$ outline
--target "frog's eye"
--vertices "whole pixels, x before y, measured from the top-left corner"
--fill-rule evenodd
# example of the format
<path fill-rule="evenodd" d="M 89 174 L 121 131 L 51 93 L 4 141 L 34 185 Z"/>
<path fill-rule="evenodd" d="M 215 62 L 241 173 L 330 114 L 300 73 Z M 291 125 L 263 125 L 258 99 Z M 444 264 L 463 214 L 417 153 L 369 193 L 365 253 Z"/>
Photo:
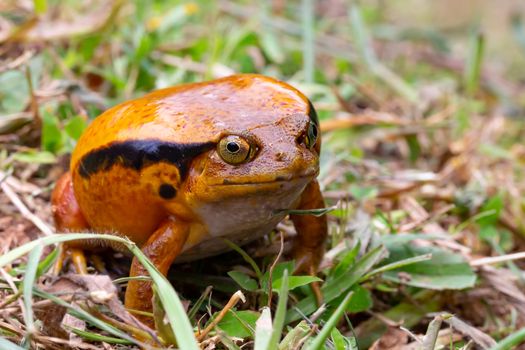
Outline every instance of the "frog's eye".
<path fill-rule="evenodd" d="M 314 123 L 310 122 L 305 136 L 304 137 L 304 142 L 307 148 L 312 149 L 316 143 L 317 142 L 318 134 L 318 129 L 316 125 Z"/>
<path fill-rule="evenodd" d="M 218 147 L 218 152 L 221 158 L 226 162 L 233 165 L 239 164 L 244 162 L 248 160 L 253 156 L 255 152 L 255 148 L 251 146 L 249 142 L 243 138 L 239 136 L 235 135 L 229 135 L 220 140 Z"/>

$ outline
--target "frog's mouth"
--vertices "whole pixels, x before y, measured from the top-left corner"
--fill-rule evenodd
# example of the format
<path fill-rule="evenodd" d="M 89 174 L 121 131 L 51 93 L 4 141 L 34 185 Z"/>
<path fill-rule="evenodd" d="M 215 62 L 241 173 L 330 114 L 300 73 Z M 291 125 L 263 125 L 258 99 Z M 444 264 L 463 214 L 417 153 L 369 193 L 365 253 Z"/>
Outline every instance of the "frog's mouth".
<path fill-rule="evenodd" d="M 293 174 L 285 175 L 279 175 L 273 178 L 266 181 L 248 181 L 227 179 L 223 179 L 222 183 L 211 184 L 210 186 L 242 186 L 244 185 L 247 186 L 268 185 L 291 182 L 290 183 L 314 178 L 318 175 L 318 171 L 312 171 L 298 176 Z"/>

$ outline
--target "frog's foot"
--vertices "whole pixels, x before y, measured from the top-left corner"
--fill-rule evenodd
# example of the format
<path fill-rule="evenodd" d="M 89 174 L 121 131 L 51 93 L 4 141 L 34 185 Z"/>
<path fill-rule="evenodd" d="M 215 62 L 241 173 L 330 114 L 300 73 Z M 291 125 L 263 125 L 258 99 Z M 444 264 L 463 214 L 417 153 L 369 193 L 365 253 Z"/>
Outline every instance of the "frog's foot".
<path fill-rule="evenodd" d="M 90 260 L 95 269 L 100 273 L 104 274 L 108 274 L 108 271 L 106 270 L 106 266 L 104 261 L 99 254 L 93 254 L 91 255 L 90 256 Z"/>
<path fill-rule="evenodd" d="M 77 248 L 73 248 L 63 245 L 58 249 L 60 249 L 58 258 L 54 265 L 53 272 L 54 275 L 58 275 L 62 271 L 65 261 L 69 258 L 73 264 L 75 269 L 78 274 L 88 274 L 87 269 L 87 264 L 84 252 L 82 249 Z"/>
<path fill-rule="evenodd" d="M 83 250 L 77 248 L 73 248 L 69 250 L 70 257 L 73 264 L 78 274 L 87 274 L 87 265 L 85 256 Z"/>
<path fill-rule="evenodd" d="M 303 246 L 296 246 L 294 249 L 294 255 L 296 263 L 294 274 L 308 274 L 312 276 L 316 276 L 318 271 L 317 272 L 317 268 L 321 259 L 323 254 L 323 248 L 315 249 L 309 249 Z M 310 287 L 315 296 L 318 306 L 322 305 L 323 301 L 323 297 L 321 289 L 321 284 L 317 281 L 310 284 Z"/>

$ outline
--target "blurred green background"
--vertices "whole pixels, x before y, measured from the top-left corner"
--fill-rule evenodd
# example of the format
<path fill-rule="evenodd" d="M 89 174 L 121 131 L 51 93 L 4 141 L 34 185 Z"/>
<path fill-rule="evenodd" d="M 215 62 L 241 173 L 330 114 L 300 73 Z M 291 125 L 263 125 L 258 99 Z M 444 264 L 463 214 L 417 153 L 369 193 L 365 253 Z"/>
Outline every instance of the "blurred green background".
<path fill-rule="evenodd" d="M 354 2 L 360 9 L 352 15 L 352 1 L 333 0 L 315 1 L 157 1 L 15 1 L 3 0 L 0 6 L 0 30 L 1 54 L 7 66 L 20 67 L 30 61 L 30 73 L 44 124 L 44 151 L 70 151 L 73 144 L 69 139 L 78 137 L 85 121 L 109 106 L 155 89 L 190 81 L 200 81 L 239 72 L 255 72 L 269 75 L 291 82 L 311 97 L 318 107 L 322 119 L 333 117 L 338 111 L 338 98 L 349 100 L 358 95 L 360 87 L 375 89 L 374 84 L 388 84 L 374 91 L 376 106 L 388 111 L 394 103 L 406 113 L 415 105 L 420 113 L 427 112 L 424 99 L 434 93 L 470 91 L 478 93 L 478 72 L 491 95 L 495 95 L 509 114 L 518 115 L 523 107 L 522 91 L 515 86 L 524 78 L 525 34 L 522 20 L 525 4 L 519 1 L 429 1 L 419 0 Z M 29 87 L 24 69 L 14 69 L 0 75 L 0 114 L 12 114 L 29 110 Z M 2 122 L 4 130 L 30 121 L 29 115 Z M 396 102 L 398 97 L 411 101 L 412 106 Z M 476 66 L 476 58 L 483 62 L 483 70 Z M 512 78 L 513 84 L 505 82 L 505 78 Z"/>

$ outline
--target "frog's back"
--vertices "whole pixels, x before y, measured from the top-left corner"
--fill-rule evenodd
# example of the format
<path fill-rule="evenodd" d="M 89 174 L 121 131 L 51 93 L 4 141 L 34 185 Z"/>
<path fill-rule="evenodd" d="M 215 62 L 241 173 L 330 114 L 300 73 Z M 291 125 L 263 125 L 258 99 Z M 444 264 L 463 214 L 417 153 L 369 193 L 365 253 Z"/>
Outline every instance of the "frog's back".
<path fill-rule="evenodd" d="M 80 159 L 89 152 L 110 145 L 137 140 L 159 140 L 181 144 L 216 142 L 225 130 L 232 127 L 247 130 L 269 123 L 275 122 L 276 115 L 286 116 L 296 113 L 305 113 L 309 108 L 307 98 L 297 90 L 273 78 L 252 74 L 244 74 L 227 77 L 210 82 L 187 84 L 155 91 L 140 98 L 122 103 L 108 110 L 95 119 L 80 139 L 72 156 L 71 171 L 76 168 Z"/>

